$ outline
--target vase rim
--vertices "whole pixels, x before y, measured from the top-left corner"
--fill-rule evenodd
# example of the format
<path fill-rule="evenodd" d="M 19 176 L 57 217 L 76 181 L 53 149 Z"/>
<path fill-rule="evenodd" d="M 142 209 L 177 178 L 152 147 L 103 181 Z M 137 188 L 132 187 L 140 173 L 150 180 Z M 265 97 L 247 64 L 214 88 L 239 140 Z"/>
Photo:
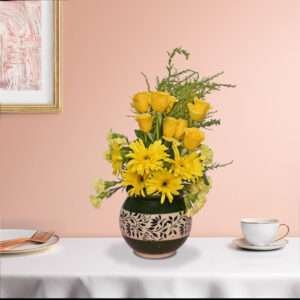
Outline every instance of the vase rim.
<path fill-rule="evenodd" d="M 161 196 L 148 196 L 142 197 L 144 196 L 133 197 L 128 195 L 128 198 L 133 198 L 146 200 L 159 201 L 161 200 Z M 176 195 L 178 196 L 174 196 L 174 200 L 179 198 L 183 198 L 182 197 L 181 195 Z M 165 202 L 169 200 L 167 199 L 165 199 Z"/>

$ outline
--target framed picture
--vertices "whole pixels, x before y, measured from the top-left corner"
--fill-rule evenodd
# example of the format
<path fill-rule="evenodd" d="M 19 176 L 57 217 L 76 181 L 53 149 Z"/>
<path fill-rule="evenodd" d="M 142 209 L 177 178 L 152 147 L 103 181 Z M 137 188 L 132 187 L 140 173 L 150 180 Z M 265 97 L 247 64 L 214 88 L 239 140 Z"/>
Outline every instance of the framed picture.
<path fill-rule="evenodd" d="M 62 106 L 59 89 L 60 85 L 59 37 L 60 31 L 60 7 L 59 0 L 35 0 L 13 1 L 0 1 L 0 113 L 19 112 L 56 112 L 61 111 Z"/>

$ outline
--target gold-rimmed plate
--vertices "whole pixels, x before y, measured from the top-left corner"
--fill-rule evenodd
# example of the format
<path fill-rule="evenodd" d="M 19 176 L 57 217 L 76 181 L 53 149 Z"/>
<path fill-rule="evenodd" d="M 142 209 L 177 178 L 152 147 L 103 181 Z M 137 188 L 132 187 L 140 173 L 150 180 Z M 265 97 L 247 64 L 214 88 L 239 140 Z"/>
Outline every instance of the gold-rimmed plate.
<path fill-rule="evenodd" d="M 47 250 L 59 242 L 59 235 L 53 235 L 48 241 L 42 244 L 32 243 L 25 243 L 15 248 L 7 250 L 0 250 L 0 254 L 23 254 L 30 253 Z M 18 238 L 23 237 L 30 237 L 37 231 L 35 230 L 13 229 L 0 229 L 0 241 L 5 240 Z"/>
<path fill-rule="evenodd" d="M 288 244 L 288 240 L 284 239 L 277 241 L 275 241 L 268 245 L 262 246 L 258 246 L 250 244 L 243 238 L 238 238 L 233 241 L 236 246 L 243 249 L 257 251 L 268 251 L 277 250 L 283 248 Z"/>

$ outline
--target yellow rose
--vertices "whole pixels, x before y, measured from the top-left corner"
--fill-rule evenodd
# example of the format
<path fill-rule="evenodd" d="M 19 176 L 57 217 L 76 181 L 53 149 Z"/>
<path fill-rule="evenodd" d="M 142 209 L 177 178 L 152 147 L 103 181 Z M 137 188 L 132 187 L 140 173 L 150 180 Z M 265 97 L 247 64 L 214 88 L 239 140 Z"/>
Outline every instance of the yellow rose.
<path fill-rule="evenodd" d="M 151 114 L 147 113 L 145 113 L 136 116 L 136 120 L 138 123 L 140 130 L 147 133 L 152 129 L 153 118 L 152 118 Z"/>
<path fill-rule="evenodd" d="M 151 93 L 149 92 L 139 92 L 134 95 L 132 99 L 133 100 L 132 105 L 132 106 L 137 112 L 141 113 L 145 113 L 148 111 L 151 99 Z"/>
<path fill-rule="evenodd" d="M 169 106 L 172 101 L 173 101 L 169 93 L 165 92 L 152 92 L 151 99 L 151 105 L 153 110 L 157 112 L 164 112 Z"/>
<path fill-rule="evenodd" d="M 198 147 L 201 143 L 204 140 L 205 136 L 203 132 L 197 128 L 187 128 L 186 130 L 185 128 L 184 140 L 183 142 L 186 149 L 192 150 Z"/>
<path fill-rule="evenodd" d="M 163 122 L 163 136 L 167 138 L 172 138 L 174 135 L 176 130 L 177 124 L 177 119 L 176 119 L 172 117 L 166 117 Z"/>
<path fill-rule="evenodd" d="M 203 119 L 204 119 L 210 108 L 210 104 L 207 102 L 198 98 L 194 98 L 194 103 L 189 103 L 187 104 L 189 111 L 191 119 L 195 121 L 199 121 Z"/>
<path fill-rule="evenodd" d="M 167 113 L 171 111 L 174 105 L 177 101 L 176 97 L 172 96 L 169 96 L 169 104 L 166 110 Z"/>
<path fill-rule="evenodd" d="M 187 128 L 188 123 L 187 120 L 183 119 L 179 118 L 181 119 L 177 119 L 177 124 L 176 129 L 174 135 L 175 138 L 179 140 L 182 139 L 183 136 L 186 128 Z"/>

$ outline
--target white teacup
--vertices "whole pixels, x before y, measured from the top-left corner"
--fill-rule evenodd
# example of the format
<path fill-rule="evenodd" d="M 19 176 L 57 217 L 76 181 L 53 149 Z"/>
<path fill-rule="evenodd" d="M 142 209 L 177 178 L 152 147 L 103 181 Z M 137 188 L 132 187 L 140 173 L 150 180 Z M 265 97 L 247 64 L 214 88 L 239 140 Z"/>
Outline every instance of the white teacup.
<path fill-rule="evenodd" d="M 287 236 L 290 230 L 288 225 L 284 224 L 280 224 L 277 219 L 271 219 L 249 218 L 243 218 L 241 221 L 241 227 L 244 237 L 247 241 L 249 243 L 256 246 L 263 246 L 268 245 L 275 241 L 281 240 Z M 286 233 L 281 236 L 282 237 L 276 238 L 280 227 L 286 227 Z"/>

